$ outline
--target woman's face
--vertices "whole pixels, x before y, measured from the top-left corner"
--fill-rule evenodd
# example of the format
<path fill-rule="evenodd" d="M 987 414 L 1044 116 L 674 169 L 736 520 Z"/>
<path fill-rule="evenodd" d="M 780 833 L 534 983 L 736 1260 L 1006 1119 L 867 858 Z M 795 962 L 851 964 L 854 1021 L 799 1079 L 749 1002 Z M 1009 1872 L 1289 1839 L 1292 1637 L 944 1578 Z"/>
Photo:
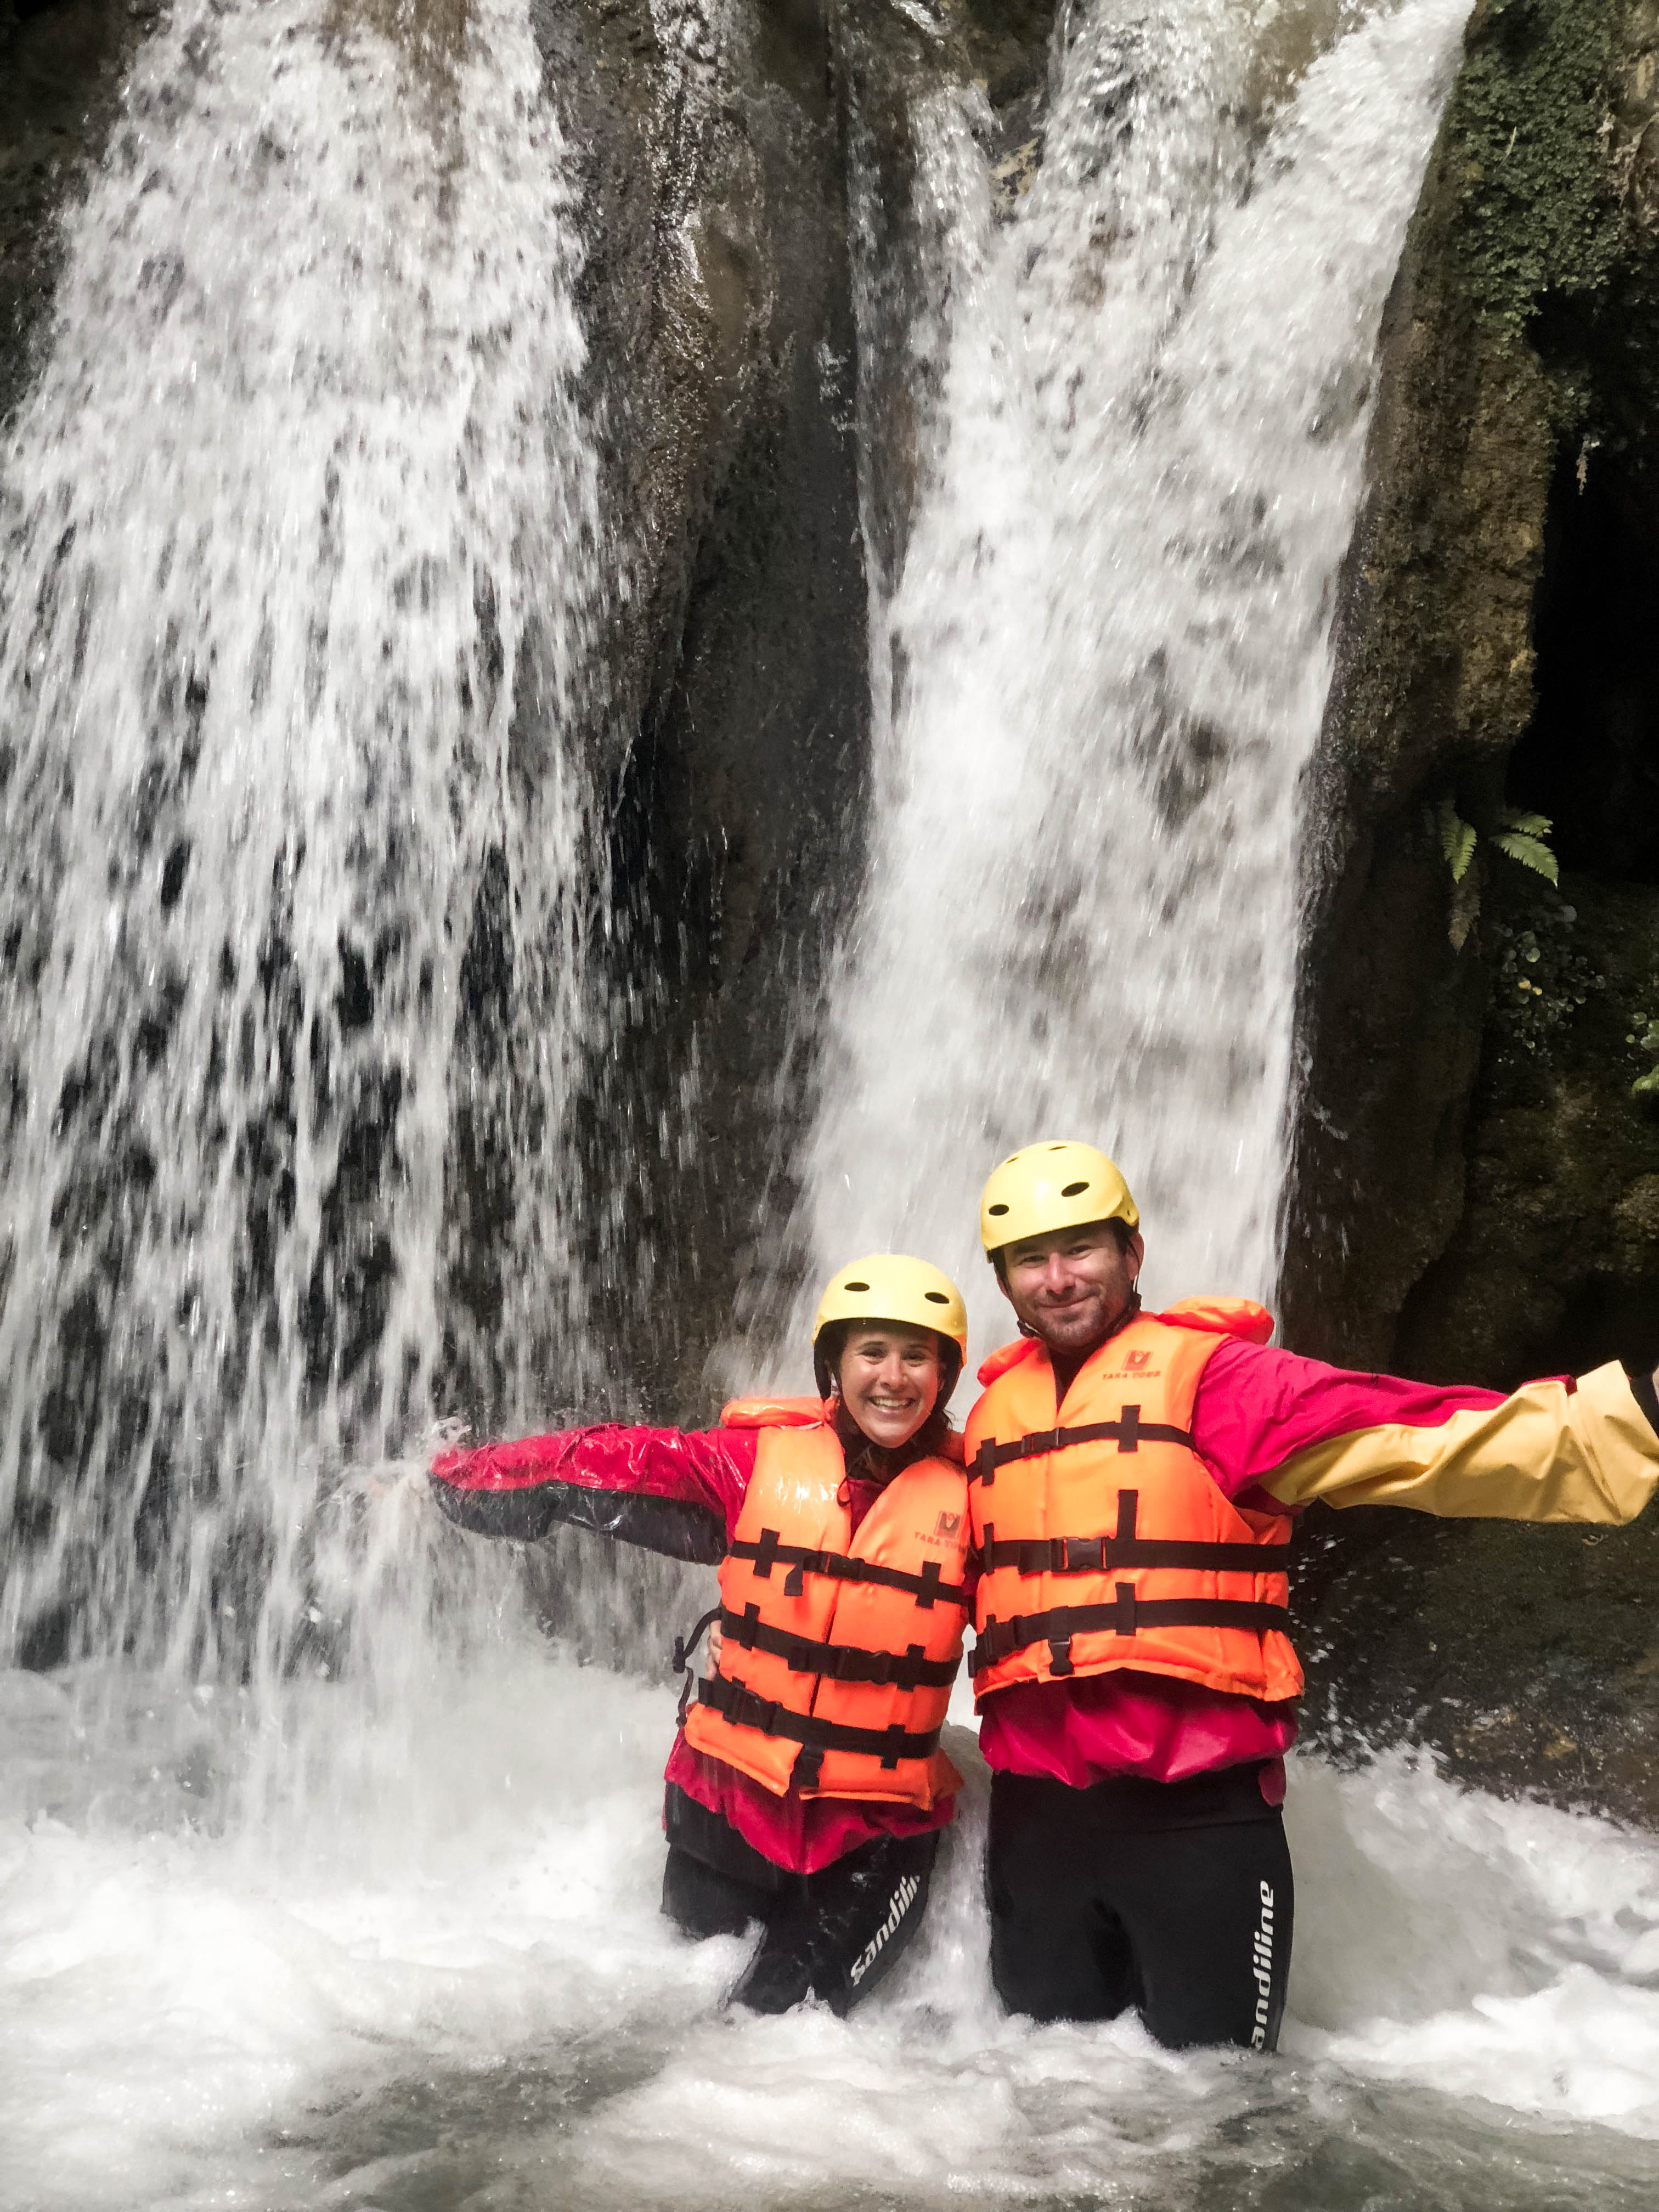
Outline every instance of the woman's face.
<path fill-rule="evenodd" d="M 842 1400 L 858 1426 L 872 1442 L 888 1449 L 907 1443 L 929 1418 L 938 1400 L 943 1372 L 938 1340 L 928 1331 L 878 1322 L 857 1327 L 849 1334 L 841 1356 L 837 1377 Z"/>

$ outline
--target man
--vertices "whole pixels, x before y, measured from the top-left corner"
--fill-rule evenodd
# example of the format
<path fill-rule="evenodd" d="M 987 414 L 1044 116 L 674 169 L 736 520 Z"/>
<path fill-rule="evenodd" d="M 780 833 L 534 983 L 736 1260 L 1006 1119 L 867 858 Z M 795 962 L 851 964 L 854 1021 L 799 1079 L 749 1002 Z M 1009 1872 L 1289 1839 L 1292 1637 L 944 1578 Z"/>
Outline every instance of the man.
<path fill-rule="evenodd" d="M 980 1570 L 973 1671 L 993 1783 L 988 1851 L 994 1980 L 1006 2004 L 1041 2020 L 1109 2018 L 1133 2005 L 1161 2043 L 1275 2048 L 1284 2003 L 1292 1925 L 1292 1875 L 1279 1811 L 1302 1675 L 1285 1630 L 1291 1515 L 1316 1496 L 1336 1506 L 1393 1503 L 1437 1515 L 1626 1523 L 1643 1510 L 1659 1480 L 1659 1404 L 1652 1378 L 1607 1365 L 1579 1380 L 1533 1382 L 1510 1395 L 1346 1372 L 1268 1346 L 1272 1317 L 1245 1300 L 1190 1299 L 1157 1316 L 1143 1314 L 1136 1285 L 1144 1251 L 1136 1206 L 1115 1164 L 1088 1145 L 1044 1142 L 1018 1152 L 992 1175 L 981 1199 L 981 1238 L 1023 1334 L 986 1362 L 965 1437 L 972 1533 Z"/>

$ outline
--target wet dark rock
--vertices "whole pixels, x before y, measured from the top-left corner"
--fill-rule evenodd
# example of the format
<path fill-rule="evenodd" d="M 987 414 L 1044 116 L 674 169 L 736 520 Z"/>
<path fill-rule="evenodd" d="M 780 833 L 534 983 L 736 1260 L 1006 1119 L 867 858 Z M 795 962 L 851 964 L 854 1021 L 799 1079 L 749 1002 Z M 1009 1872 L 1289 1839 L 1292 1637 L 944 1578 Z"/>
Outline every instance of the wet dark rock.
<path fill-rule="evenodd" d="M 1479 922 L 1455 945 L 1457 908 L 1488 921 L 1553 895 L 1486 845 L 1460 896 L 1425 811 L 1446 798 L 1489 837 L 1504 803 L 1553 813 L 1563 860 L 1613 877 L 1638 850 L 1646 740 L 1659 729 L 1659 692 L 1639 583 L 1659 555 L 1659 526 L 1626 520 L 1627 621 L 1601 583 L 1591 589 L 1607 615 L 1594 655 L 1583 648 L 1582 623 L 1551 619 L 1601 556 L 1587 514 L 1653 518 L 1659 444 L 1659 235 L 1636 192 L 1637 156 L 1659 106 L 1654 9 L 1613 11 L 1577 0 L 1513 0 L 1479 9 L 1385 318 L 1367 500 L 1345 574 L 1334 685 L 1316 775 L 1327 835 L 1312 858 L 1313 925 L 1301 1025 L 1310 1073 L 1298 1131 L 1298 1173 L 1284 1304 L 1294 1341 L 1356 1363 L 1389 1359 L 1407 1297 L 1454 1237 L 1463 1209 L 1466 1146 L 1501 938 Z"/>
<path fill-rule="evenodd" d="M 1344 579 L 1335 683 L 1316 781 L 1328 835 L 1311 859 L 1312 930 L 1303 1002 L 1304 1093 L 1283 1304 L 1291 1343 L 1344 1363 L 1495 1384 L 1659 1352 L 1659 1126 L 1630 1086 L 1655 1060 L 1632 1023 L 1659 994 L 1659 872 L 1651 800 L 1659 708 L 1650 583 L 1659 580 L 1659 234 L 1650 181 L 1659 103 L 1659 8 L 1572 0 L 1482 0 L 1385 318 L 1367 497 Z M 1462 1773 L 1659 1818 L 1659 1784 L 1651 1780 L 1654 1532 L 1550 1530 L 1316 1510 L 1300 1603 L 1316 1651 L 1315 1706 L 1372 1731 L 1426 1740 Z M 1566 875 L 1560 894 L 1493 848 L 1503 806 L 1549 814 Z M 1445 799 L 1482 835 L 1468 878 L 1454 886 L 1432 815 Z"/>
<path fill-rule="evenodd" d="M 124 0 L 0 0 L 0 425 L 9 417 L 21 396 L 49 310 L 58 264 L 54 218 L 63 197 L 99 154 L 116 112 L 123 73 L 137 41 L 152 24 L 159 9 Z"/>
<path fill-rule="evenodd" d="M 599 1292 L 604 1372 L 631 1377 L 617 1399 L 667 1414 L 705 1412 L 704 1360 L 729 1325 L 735 1287 L 762 1241 L 810 1067 L 817 980 L 842 903 L 856 890 L 866 750 L 865 601 L 853 428 L 854 347 L 840 94 L 825 11 L 811 0 L 726 13 L 717 27 L 695 1 L 654 15 L 644 0 L 585 0 L 537 10 L 538 33 L 574 161 L 584 260 L 577 295 L 589 349 L 588 395 L 599 433 L 605 570 L 617 577 L 588 678 L 592 744 L 605 791 L 604 878 L 584 925 L 610 999 L 578 1106 L 589 1204 L 576 1230 Z M 511 1130 L 469 1110 L 454 1201 L 468 1251 L 451 1285 L 488 1345 L 494 1273 L 477 1250 L 503 1227 L 512 1204 Z M 493 1377 L 464 1361 L 453 1376 L 458 1400 L 487 1419 Z"/>
<path fill-rule="evenodd" d="M 1659 1351 L 1659 1111 L 1630 1089 L 1655 1063 L 1640 1042 L 1659 1007 L 1659 902 L 1648 886 L 1565 878 L 1575 919 L 1571 941 L 1596 986 L 1545 1050 L 1516 1049 L 1495 1024 L 1482 1065 L 1468 1135 L 1465 1206 L 1450 1243 L 1413 1288 L 1401 1316 L 1397 1355 L 1408 1371 L 1437 1378 L 1478 1375 L 1501 1387 L 1543 1371 L 1580 1371 L 1613 1358 L 1651 1368 Z"/>
<path fill-rule="evenodd" d="M 540 18 L 550 75 L 580 161 L 586 258 L 581 289 L 602 429 L 605 503 L 625 583 L 604 641 L 602 710 L 611 788 L 611 905 L 595 927 L 610 948 L 613 1016 L 586 1095 L 587 1184 L 601 1196 L 589 1231 L 607 1334 L 651 1405 L 684 1417 L 713 1412 L 708 1358 L 757 1297 L 775 1298 L 790 1264 L 777 1239 L 793 1205 L 787 1164 L 813 1093 L 821 976 L 860 879 L 868 770 L 867 591 L 856 461 L 857 356 L 848 234 L 854 75 L 885 194 L 902 179 L 904 71 L 914 68 L 987 87 L 994 131 L 1029 141 L 1043 98 L 1052 0 L 938 9 L 933 31 L 889 9 L 878 22 L 809 0 L 782 0 L 723 19 L 719 38 L 689 0 L 667 51 L 642 0 L 598 0 Z M 902 538 L 902 520 L 880 536 L 889 555 Z"/>

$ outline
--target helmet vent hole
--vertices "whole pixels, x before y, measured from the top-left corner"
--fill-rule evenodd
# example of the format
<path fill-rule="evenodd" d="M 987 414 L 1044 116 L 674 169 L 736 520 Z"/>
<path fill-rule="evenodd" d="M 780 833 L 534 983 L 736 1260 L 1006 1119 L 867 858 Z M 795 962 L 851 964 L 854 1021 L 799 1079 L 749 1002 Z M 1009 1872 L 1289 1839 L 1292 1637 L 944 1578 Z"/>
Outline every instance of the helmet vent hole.
<path fill-rule="evenodd" d="M 923 1294 L 928 1302 L 946 1305 L 951 1302 L 945 1293 L 929 1290 Z"/>
<path fill-rule="evenodd" d="M 1007 1214 L 1009 1208 L 1006 1203 L 996 1203 L 988 1206 L 987 1210 L 989 1214 L 995 1217 L 999 1217 Z"/>
<path fill-rule="evenodd" d="M 871 1286 L 866 1280 L 853 1280 L 844 1283 L 843 1287 L 848 1292 L 867 1292 Z"/>
<path fill-rule="evenodd" d="M 1048 1149 L 1053 1152 L 1058 1152 L 1067 1148 L 1063 1143 L 1056 1143 L 1049 1146 Z"/>
<path fill-rule="evenodd" d="M 1067 1199 L 1082 1194 L 1090 1188 L 1087 1181 L 1072 1182 L 1062 1188 L 1061 1195 Z"/>

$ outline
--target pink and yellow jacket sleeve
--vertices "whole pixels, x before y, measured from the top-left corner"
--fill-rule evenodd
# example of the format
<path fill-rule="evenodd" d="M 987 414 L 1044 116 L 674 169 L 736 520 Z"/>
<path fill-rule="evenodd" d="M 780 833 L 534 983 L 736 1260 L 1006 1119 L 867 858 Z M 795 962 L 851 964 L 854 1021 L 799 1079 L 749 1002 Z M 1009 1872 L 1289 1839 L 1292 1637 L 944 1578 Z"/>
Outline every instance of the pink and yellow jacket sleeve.
<path fill-rule="evenodd" d="M 1346 1371 L 1285 1351 L 1233 1340 L 1220 1346 L 1205 1370 L 1193 1414 L 1194 1444 L 1230 1498 L 1259 1492 L 1283 1506 L 1298 1507 L 1319 1498 L 1334 1507 L 1388 1504 L 1443 1516 L 1620 1524 L 1636 1518 L 1659 1485 L 1659 1409 L 1645 1376 L 1632 1383 L 1615 1364 L 1577 1379 L 1556 1377 L 1528 1383 L 1510 1395 Z"/>

